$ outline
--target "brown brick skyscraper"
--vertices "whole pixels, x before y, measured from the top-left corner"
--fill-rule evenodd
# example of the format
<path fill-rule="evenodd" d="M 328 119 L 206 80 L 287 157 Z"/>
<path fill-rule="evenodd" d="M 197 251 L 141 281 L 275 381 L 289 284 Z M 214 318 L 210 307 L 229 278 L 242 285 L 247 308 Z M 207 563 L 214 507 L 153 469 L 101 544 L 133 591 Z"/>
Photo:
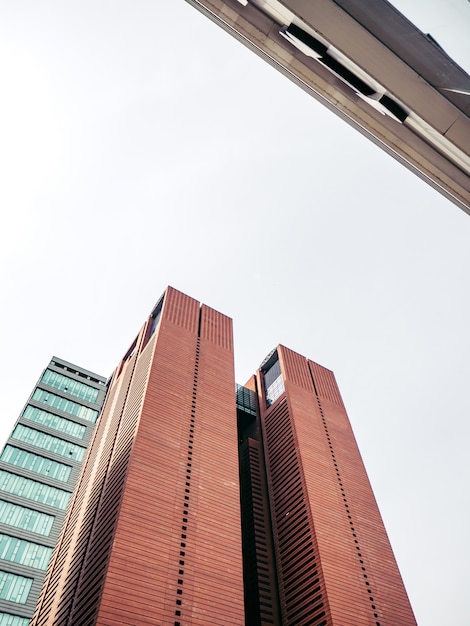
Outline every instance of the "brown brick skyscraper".
<path fill-rule="evenodd" d="M 105 406 L 82 476 L 49 569 L 33 623 L 75 626 L 110 625 L 147 626 L 187 624 L 240 626 L 244 621 L 241 536 L 232 335 L 232 324 L 229 318 L 168 287 L 163 300 L 157 306 L 114 374 Z"/>
<path fill-rule="evenodd" d="M 280 345 L 266 360 L 248 386 L 257 391 L 259 428 L 245 426 L 242 432 L 243 445 L 251 447 L 250 461 L 245 461 L 244 472 L 252 472 L 251 485 L 255 485 L 259 463 L 255 453 L 255 441 L 262 439 L 271 512 L 269 521 L 259 507 L 244 507 L 244 520 L 258 517 L 256 536 L 257 558 L 266 561 L 266 573 L 270 573 L 270 558 L 263 558 L 262 525 L 272 528 L 279 594 L 277 600 L 282 616 L 282 624 L 312 626 L 415 626 L 416 622 L 337 386 L 332 372 Z M 259 597 L 265 597 L 270 589 L 268 576 L 262 577 L 258 568 Z M 261 609 L 257 618 L 255 609 L 250 624 L 269 624 Z M 274 613 L 276 602 L 274 593 L 270 597 Z"/>
<path fill-rule="evenodd" d="M 231 319 L 169 287 L 114 373 L 104 407 L 56 549 L 31 626 L 411 626 L 416 624 L 334 377 L 330 371 L 280 345 L 267 358 L 246 387 L 238 387 L 235 397 Z"/>

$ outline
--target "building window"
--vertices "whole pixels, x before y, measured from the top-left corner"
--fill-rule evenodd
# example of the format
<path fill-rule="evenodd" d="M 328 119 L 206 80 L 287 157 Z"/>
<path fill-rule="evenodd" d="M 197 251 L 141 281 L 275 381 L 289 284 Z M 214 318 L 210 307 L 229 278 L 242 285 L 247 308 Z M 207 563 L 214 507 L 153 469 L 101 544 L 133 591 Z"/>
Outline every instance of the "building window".
<path fill-rule="evenodd" d="M 0 558 L 15 563 L 37 569 L 42 570 L 46 570 L 52 552 L 52 548 L 6 535 L 0 533 Z"/>
<path fill-rule="evenodd" d="M 41 389 L 35 389 L 32 399 L 44 404 L 85 420 L 94 423 L 98 416 L 98 411 L 84 406 Z"/>
<path fill-rule="evenodd" d="M 29 618 L 25 618 L 20 616 L 0 612 L 0 626 L 28 626 L 29 622 L 30 622 Z"/>
<path fill-rule="evenodd" d="M 8 573 L 9 572 L 0 571 L 0 599 L 1 599 L 21 604 L 25 604 L 33 581 L 33 579 Z"/>
<path fill-rule="evenodd" d="M 161 307 L 160 310 L 152 318 L 152 320 L 149 333 L 149 339 L 152 337 L 155 332 L 155 331 L 158 326 L 160 320 L 161 314 Z"/>
<path fill-rule="evenodd" d="M 45 536 L 49 535 L 55 518 L 53 516 L 2 500 L 0 500 L 0 523 L 25 530 Z"/>
<path fill-rule="evenodd" d="M 6 445 L 0 457 L 1 460 L 16 467 L 20 467 L 29 471 L 37 473 L 63 482 L 67 482 L 71 472 L 72 467 L 15 447 L 10 445 Z"/>
<path fill-rule="evenodd" d="M 263 374 L 265 393 L 266 405 L 269 406 L 285 391 L 284 384 L 277 352 L 275 352 L 268 361 L 264 369 L 262 370 Z"/>
<path fill-rule="evenodd" d="M 151 322 L 149 334 L 149 340 L 153 335 L 158 326 L 161 317 L 163 302 L 163 296 L 155 307 L 151 315 L 152 320 Z"/>
<path fill-rule="evenodd" d="M 65 510 L 72 493 L 11 473 L 0 469 L 0 490 L 9 493 L 37 502 L 45 504 L 55 508 Z"/>
<path fill-rule="evenodd" d="M 98 390 L 86 384 L 63 375 L 54 371 L 47 369 L 42 376 L 41 382 L 49 386 L 63 391 L 91 403 L 95 403 L 98 396 Z"/>
<path fill-rule="evenodd" d="M 86 448 L 62 439 L 52 436 L 40 431 L 35 430 L 21 424 L 17 424 L 12 434 L 12 438 L 65 457 L 71 460 L 82 461 L 86 452 Z"/>
<path fill-rule="evenodd" d="M 145 336 L 144 341 L 142 346 L 142 350 L 145 348 L 151 338 L 155 333 L 158 327 L 160 322 L 163 304 L 164 298 L 164 294 L 158 302 L 154 308 L 151 314 L 148 322 Z"/>
<path fill-rule="evenodd" d="M 86 427 L 70 420 L 66 419 L 32 406 L 28 405 L 25 410 L 22 417 L 27 420 L 40 424 L 77 438 L 82 439 L 86 431 Z"/>

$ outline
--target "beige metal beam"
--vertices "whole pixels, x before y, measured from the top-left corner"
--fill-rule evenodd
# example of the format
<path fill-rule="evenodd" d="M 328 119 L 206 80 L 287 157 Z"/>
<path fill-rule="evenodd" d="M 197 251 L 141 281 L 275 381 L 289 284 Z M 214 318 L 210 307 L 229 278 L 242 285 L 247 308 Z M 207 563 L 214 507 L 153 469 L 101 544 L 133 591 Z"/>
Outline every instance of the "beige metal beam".
<path fill-rule="evenodd" d="M 366 10 L 359 0 L 238 0 L 186 0 L 191 4 L 363 134 L 465 211 L 470 214 L 470 77 L 449 58 L 436 44 L 417 29 L 385 0 L 369 0 Z M 360 92 L 362 83 L 373 92 L 372 96 Z M 392 113 L 398 109 L 398 119 Z"/>

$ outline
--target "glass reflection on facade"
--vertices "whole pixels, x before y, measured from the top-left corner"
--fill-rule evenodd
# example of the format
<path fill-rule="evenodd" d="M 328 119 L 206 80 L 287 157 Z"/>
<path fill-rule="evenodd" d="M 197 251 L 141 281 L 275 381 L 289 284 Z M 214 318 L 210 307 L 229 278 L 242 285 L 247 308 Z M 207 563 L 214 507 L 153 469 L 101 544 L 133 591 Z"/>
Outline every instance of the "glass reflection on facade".
<path fill-rule="evenodd" d="M 52 507 L 65 510 L 70 499 L 71 493 L 18 475 L 13 474 L 0 469 L 0 490 L 37 502 L 45 504 Z"/>
<path fill-rule="evenodd" d="M 0 456 L 0 626 L 27 626 L 33 614 L 44 578 L 48 557 L 56 542 L 96 421 L 107 391 L 107 383 L 105 378 L 54 356 L 41 374 Z"/>
<path fill-rule="evenodd" d="M 25 409 L 22 417 L 28 420 L 48 427 L 72 436 L 78 438 L 82 439 L 86 431 L 86 427 L 70 420 L 58 416 L 38 408 L 28 405 Z"/>
<path fill-rule="evenodd" d="M 265 389 L 266 405 L 269 406 L 285 391 L 279 360 L 276 353 L 276 360 L 264 373 L 264 383 Z"/>
<path fill-rule="evenodd" d="M 25 604 L 33 581 L 33 579 L 17 575 L 3 571 L 0 571 L 0 599 L 2 599 L 21 604 Z"/>
<path fill-rule="evenodd" d="M 18 424 L 12 434 L 12 438 L 16 439 L 70 459 L 75 460 L 82 461 L 86 450 L 86 448 L 77 445 L 70 442 L 47 434 L 43 432 L 32 429 L 21 424 Z"/>
<path fill-rule="evenodd" d="M 37 473 L 60 481 L 67 482 L 71 471 L 72 467 L 45 457 L 14 447 L 10 445 L 6 445 L 0 457 L 0 460 L 4 461 L 15 467 L 20 467 L 29 471 Z"/>
<path fill-rule="evenodd" d="M 0 626 L 28 626 L 30 620 L 28 618 L 24 618 L 20 616 L 0 612 Z"/>
<path fill-rule="evenodd" d="M 0 534 L 0 558 L 22 565 L 25 565 L 37 569 L 46 570 L 52 552 L 52 548 L 20 539 L 16 537 Z"/>
<path fill-rule="evenodd" d="M 47 369 L 44 373 L 41 382 L 49 386 L 66 392 L 69 394 L 92 403 L 96 402 L 98 395 L 98 390 L 84 383 L 72 379 L 57 372 Z"/>
<path fill-rule="evenodd" d="M 45 536 L 49 536 L 54 520 L 54 516 L 5 501 L 0 500 L 0 522 L 13 527 L 22 529 L 27 531 Z"/>

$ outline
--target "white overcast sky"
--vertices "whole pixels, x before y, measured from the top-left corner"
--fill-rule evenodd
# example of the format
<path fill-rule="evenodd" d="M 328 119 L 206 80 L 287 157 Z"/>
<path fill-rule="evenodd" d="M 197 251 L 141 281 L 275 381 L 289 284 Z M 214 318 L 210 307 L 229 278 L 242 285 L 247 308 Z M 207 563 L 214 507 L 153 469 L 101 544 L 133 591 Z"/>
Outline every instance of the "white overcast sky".
<path fill-rule="evenodd" d="M 4 442 L 41 371 L 53 354 L 108 376 L 168 283 L 234 318 L 238 382 L 244 382 L 272 348 L 280 342 L 334 369 L 420 626 L 464 625 L 470 623 L 470 552 L 469 515 L 470 353 L 469 324 L 470 218 L 181 0 L 3 0 L 0 9 L 0 204 L 2 215 L 0 262 L 2 303 L 0 440 Z M 465 0 L 397 0 L 396 5 L 425 32 L 430 32 L 451 55 L 470 71 L 470 3 Z"/>

